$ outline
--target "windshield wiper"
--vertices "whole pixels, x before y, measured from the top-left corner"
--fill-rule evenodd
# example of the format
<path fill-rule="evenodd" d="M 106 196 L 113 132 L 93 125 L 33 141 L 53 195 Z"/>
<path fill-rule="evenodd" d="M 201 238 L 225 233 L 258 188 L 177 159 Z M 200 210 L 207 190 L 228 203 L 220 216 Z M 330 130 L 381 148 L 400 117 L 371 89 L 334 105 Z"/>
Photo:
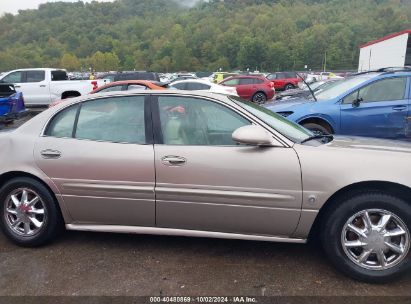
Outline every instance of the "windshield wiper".
<path fill-rule="evenodd" d="M 301 144 L 305 143 L 312 140 L 321 139 L 329 139 L 328 143 L 329 142 L 332 141 L 334 137 L 333 135 L 320 134 L 316 134 L 316 135 L 311 136 L 308 138 L 302 141 L 301 140 Z M 325 143 L 324 140 L 323 142 Z"/>
<path fill-rule="evenodd" d="M 313 91 L 309 85 L 301 75 L 298 75 L 300 74 L 296 72 L 296 75 L 301 78 L 304 83 L 308 88 L 311 94 L 315 101 L 317 101 L 317 99 Z"/>

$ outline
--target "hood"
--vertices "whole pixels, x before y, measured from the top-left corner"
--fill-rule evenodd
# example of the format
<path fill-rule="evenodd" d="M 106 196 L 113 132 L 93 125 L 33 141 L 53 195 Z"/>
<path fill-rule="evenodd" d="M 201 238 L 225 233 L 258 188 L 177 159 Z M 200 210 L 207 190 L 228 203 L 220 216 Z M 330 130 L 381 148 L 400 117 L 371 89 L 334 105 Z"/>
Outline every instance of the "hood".
<path fill-rule="evenodd" d="M 315 103 L 315 101 L 304 98 L 292 98 L 288 99 L 280 100 L 262 105 L 272 111 L 276 112 L 296 106 L 303 104 Z"/>
<path fill-rule="evenodd" d="M 409 142 L 395 140 L 391 140 L 371 138 L 362 137 L 340 136 L 335 136 L 333 141 L 325 145 L 326 147 L 337 148 L 342 148 L 364 150 L 387 152 L 407 153 L 411 154 L 411 137 Z"/>

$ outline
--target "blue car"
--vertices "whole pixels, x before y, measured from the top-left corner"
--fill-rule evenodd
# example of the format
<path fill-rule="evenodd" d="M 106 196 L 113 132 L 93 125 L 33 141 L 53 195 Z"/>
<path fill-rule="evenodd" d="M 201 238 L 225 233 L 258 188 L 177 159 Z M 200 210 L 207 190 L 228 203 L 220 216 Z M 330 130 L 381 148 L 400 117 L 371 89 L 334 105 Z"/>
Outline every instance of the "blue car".
<path fill-rule="evenodd" d="M 265 107 L 317 133 L 350 135 L 383 138 L 400 139 L 411 139 L 411 70 L 403 69 L 380 72 L 372 72 L 360 74 L 346 79 L 330 88 L 318 93 L 313 97 L 306 99 L 290 99 L 265 105 Z"/>
<path fill-rule="evenodd" d="M 10 84 L 0 83 L 0 123 L 10 123 L 14 120 L 23 116 L 27 113 L 24 102 L 23 95 L 21 92 L 16 92 L 14 85 Z"/>

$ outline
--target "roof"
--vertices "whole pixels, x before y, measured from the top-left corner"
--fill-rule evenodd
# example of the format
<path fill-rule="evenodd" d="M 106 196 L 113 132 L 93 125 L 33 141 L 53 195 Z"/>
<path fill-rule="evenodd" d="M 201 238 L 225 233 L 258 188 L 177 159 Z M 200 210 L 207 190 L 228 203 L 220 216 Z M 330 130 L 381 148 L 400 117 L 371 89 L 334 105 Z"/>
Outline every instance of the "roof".
<path fill-rule="evenodd" d="M 411 34 L 411 29 L 407 29 L 409 30 L 404 30 L 399 32 L 388 35 L 376 40 L 374 40 L 362 45 L 360 45 L 360 48 L 364 48 L 369 46 L 375 44 L 391 39 L 405 34 Z"/>

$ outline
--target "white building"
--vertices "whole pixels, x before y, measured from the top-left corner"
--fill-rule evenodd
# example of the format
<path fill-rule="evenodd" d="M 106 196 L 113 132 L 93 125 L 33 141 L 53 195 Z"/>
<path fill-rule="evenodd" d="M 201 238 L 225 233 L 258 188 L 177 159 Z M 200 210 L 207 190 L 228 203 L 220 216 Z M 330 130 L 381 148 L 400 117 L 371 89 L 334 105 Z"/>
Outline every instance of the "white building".
<path fill-rule="evenodd" d="M 392 34 L 360 46 L 359 71 L 360 72 L 390 67 L 398 67 L 411 66 L 411 30 L 405 30 L 400 32 Z"/>

